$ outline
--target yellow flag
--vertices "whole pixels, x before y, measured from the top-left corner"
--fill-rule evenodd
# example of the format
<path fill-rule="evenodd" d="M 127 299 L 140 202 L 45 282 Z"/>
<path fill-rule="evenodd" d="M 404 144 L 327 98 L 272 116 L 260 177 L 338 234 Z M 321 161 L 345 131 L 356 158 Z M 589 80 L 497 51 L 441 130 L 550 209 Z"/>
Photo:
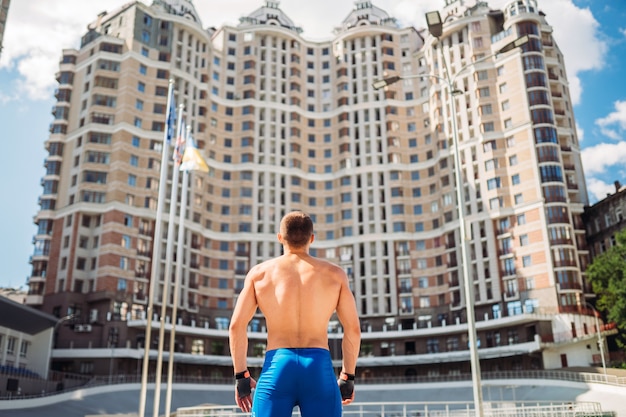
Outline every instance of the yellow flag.
<path fill-rule="evenodd" d="M 209 173 L 209 168 L 207 164 L 197 148 L 193 142 L 193 140 L 189 140 L 186 145 L 180 167 L 180 171 L 193 171 L 193 170 L 205 172 Z"/>

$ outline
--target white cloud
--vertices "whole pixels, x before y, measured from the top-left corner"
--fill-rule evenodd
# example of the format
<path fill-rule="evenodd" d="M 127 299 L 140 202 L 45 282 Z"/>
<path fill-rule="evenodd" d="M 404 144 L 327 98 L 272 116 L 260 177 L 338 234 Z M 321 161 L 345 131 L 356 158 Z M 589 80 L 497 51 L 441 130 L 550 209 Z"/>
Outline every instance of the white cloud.
<path fill-rule="evenodd" d="M 593 197 L 595 197 L 591 199 L 593 203 L 594 198 L 597 201 L 604 199 L 607 195 L 615 193 L 615 185 L 612 183 L 610 184 L 596 178 L 588 178 L 586 181 L 588 193 Z"/>
<path fill-rule="evenodd" d="M 605 117 L 596 120 L 595 124 L 599 126 L 602 134 L 605 136 L 614 140 L 622 140 L 626 129 L 626 101 L 619 101 L 614 102 L 614 109 L 616 109 Z"/>
<path fill-rule="evenodd" d="M 576 121 L 576 125 L 575 125 L 577 137 L 579 142 L 583 142 L 584 140 L 584 136 L 585 132 L 583 128 L 579 125 L 578 121 Z"/>
<path fill-rule="evenodd" d="M 585 173 L 591 176 L 604 173 L 610 168 L 614 166 L 621 167 L 626 159 L 626 141 L 623 141 L 615 143 L 601 143 L 597 145 L 588 147 L 582 150 L 582 159 Z"/>

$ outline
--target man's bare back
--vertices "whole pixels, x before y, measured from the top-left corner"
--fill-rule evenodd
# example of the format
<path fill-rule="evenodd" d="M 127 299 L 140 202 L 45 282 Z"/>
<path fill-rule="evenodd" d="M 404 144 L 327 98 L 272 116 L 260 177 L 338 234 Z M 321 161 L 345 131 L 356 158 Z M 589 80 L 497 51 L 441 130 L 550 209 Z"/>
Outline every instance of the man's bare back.
<path fill-rule="evenodd" d="M 345 275 L 343 270 L 337 266 L 304 253 L 289 253 L 257 265 L 250 273 L 258 305 L 267 320 L 268 338 L 267 350 L 282 348 L 315 347 L 328 349 L 327 325 L 337 306 L 341 292 L 342 280 Z"/>
<path fill-rule="evenodd" d="M 309 246 L 314 240 L 311 217 L 300 212 L 293 212 L 286 215 L 281 222 L 281 232 L 276 236 L 284 249 L 283 255 L 254 266 L 248 273 L 234 309 L 229 329 L 230 350 L 238 383 L 235 396 L 237 403 L 245 413 L 252 410 L 251 390 L 257 385 L 247 369 L 248 338 L 247 327 L 258 307 L 265 316 L 268 334 L 266 352 L 273 352 L 283 349 L 322 349 L 329 351 L 327 329 L 330 318 L 335 312 L 343 328 L 341 379 L 337 383 L 341 389 L 341 404 L 349 404 L 354 400 L 353 382 L 360 345 L 360 325 L 354 297 L 349 287 L 347 276 L 343 269 L 329 262 L 309 255 Z M 326 363 L 332 379 L 332 367 L 330 354 L 326 353 Z M 287 410 L 290 416 L 292 407 Z M 267 397 L 262 401 L 271 401 Z"/>

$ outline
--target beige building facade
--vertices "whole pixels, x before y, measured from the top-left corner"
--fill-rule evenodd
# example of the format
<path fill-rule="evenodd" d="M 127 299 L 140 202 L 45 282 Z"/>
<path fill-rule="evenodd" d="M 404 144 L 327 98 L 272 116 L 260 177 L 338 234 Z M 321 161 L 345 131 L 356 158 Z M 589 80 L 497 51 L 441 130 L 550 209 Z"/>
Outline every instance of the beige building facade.
<path fill-rule="evenodd" d="M 156 316 L 165 300 L 170 315 L 173 297 L 163 300 L 164 287 L 173 285 L 172 277 L 164 277 L 165 255 L 159 259 L 159 276 L 151 276 L 154 244 L 165 254 L 169 235 L 154 236 L 169 79 L 174 80 L 175 104 L 184 106 L 184 118 L 209 165 L 209 174 L 193 173 L 190 178 L 188 214 L 184 226 L 183 278 L 176 332 L 176 372 L 209 376 L 230 376 L 227 329 L 232 308 L 249 267 L 281 253 L 275 237 L 280 219 L 288 210 L 304 210 L 314 217 L 316 240 L 311 253 L 343 266 L 349 277 L 364 328 L 359 373 L 370 376 L 428 376 L 469 373 L 469 355 L 453 153 L 460 155 L 469 268 L 482 370 L 487 371 L 590 365 L 595 357 L 582 343 L 594 337 L 593 317 L 584 305 L 591 295 L 583 272 L 589 260 L 581 214 L 588 203 L 564 61 L 546 18 L 534 0 L 515 1 L 494 12 L 483 2 L 445 1 L 443 34 L 437 39 L 426 30 L 399 26 L 396 19 L 367 0 L 358 0 L 327 42 L 308 41 L 275 1 L 268 1 L 233 26 L 204 29 L 191 1 L 158 0 L 151 7 L 139 2 L 100 15 L 89 27 L 79 49 L 64 49 L 57 77 L 59 81 L 45 167 L 27 303 L 59 317 L 73 313 L 74 324 L 61 329 L 53 367 L 96 375 L 110 372 L 111 347 L 116 347 L 114 373 L 136 373 L 144 345 L 148 295 L 153 285 Z M 252 320 L 251 366 L 260 366 L 266 336 L 262 315 Z M 340 359 L 341 326 L 334 320 L 328 328 L 333 358 Z M 371 85 L 381 77 L 420 75 L 377 91 Z M 523 34 L 531 39 L 524 46 L 498 55 L 493 53 Z M 458 149 L 454 145 L 451 105 L 457 107 Z M 165 210 L 180 209 L 180 202 L 166 201 Z M 448 78 L 455 87 L 454 95 L 442 81 Z M 156 331 L 149 346 L 156 348 Z"/>
<path fill-rule="evenodd" d="M 8 16 L 8 12 L 10 4 L 10 0 L 0 0 L 0 55 L 1 55 L 3 47 L 4 34 L 7 20 Z"/>

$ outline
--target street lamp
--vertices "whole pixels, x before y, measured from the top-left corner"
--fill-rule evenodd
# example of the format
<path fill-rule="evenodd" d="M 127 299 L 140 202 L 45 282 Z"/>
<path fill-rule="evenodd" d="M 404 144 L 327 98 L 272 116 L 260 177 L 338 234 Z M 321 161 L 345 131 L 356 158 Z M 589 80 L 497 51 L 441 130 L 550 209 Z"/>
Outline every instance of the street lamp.
<path fill-rule="evenodd" d="M 53 351 L 56 346 L 57 332 L 58 327 L 64 322 L 68 320 L 72 320 L 75 316 L 74 314 L 70 314 L 65 316 L 58 319 L 53 327 L 51 337 L 50 345 L 50 349 L 48 363 L 48 369 L 45 376 L 47 380 L 53 370 L 52 368 L 53 364 Z"/>
<path fill-rule="evenodd" d="M 605 357 L 604 348 L 604 344 L 603 339 L 601 334 L 601 330 L 598 317 L 600 313 L 598 311 L 594 306 L 587 302 L 585 304 L 590 307 L 594 312 L 595 325 L 598 341 L 597 340 L 599 350 L 600 350 L 602 364 L 603 368 L 603 372 L 606 380 L 607 373 Z"/>
<path fill-rule="evenodd" d="M 460 157 L 455 96 L 464 93 L 455 86 L 456 77 L 465 70 L 479 62 L 483 61 L 496 55 L 512 50 L 525 44 L 529 41 L 529 36 L 525 35 L 507 44 L 495 52 L 460 68 L 454 76 L 450 76 L 445 58 L 442 56 L 445 77 L 433 74 L 414 74 L 406 76 L 394 76 L 374 81 L 373 88 L 380 89 L 404 79 L 419 79 L 434 78 L 444 83 L 447 87 L 450 95 L 452 112 L 452 133 L 457 205 L 461 251 L 462 274 L 465 295 L 471 370 L 474 404 L 477 417 L 483 417 L 483 402 L 481 385 L 480 364 L 477 349 L 478 340 L 475 325 L 474 301 L 472 295 L 472 282 L 470 278 L 467 249 L 466 223 L 463 200 L 464 189 L 461 171 L 461 157 Z M 438 11 L 426 13 L 426 19 L 430 34 L 438 39 L 442 34 L 443 23 Z"/>

